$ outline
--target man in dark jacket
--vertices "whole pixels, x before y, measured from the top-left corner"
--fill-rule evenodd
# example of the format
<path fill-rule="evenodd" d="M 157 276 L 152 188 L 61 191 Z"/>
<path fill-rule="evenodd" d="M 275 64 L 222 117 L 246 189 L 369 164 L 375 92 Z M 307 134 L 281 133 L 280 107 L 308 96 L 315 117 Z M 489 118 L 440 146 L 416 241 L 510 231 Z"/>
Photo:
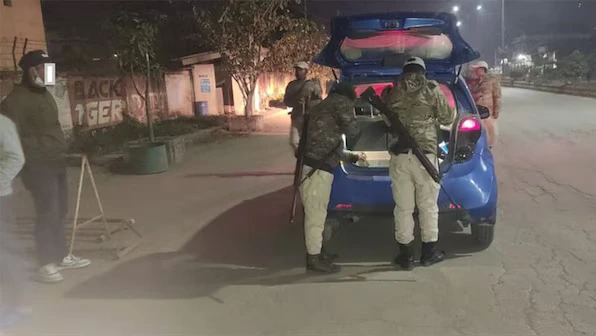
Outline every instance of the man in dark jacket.
<path fill-rule="evenodd" d="M 38 280 L 45 282 L 58 282 L 63 280 L 60 270 L 79 268 L 88 266 L 91 261 L 69 255 L 66 247 L 64 223 L 68 210 L 66 161 L 67 144 L 60 124 L 57 105 L 53 97 L 47 90 L 44 84 L 44 64 L 49 62 L 49 57 L 41 49 L 24 54 L 18 65 L 24 70 L 21 84 L 15 86 L 13 90 L 0 105 L 0 112 L 13 120 L 17 127 L 26 159 L 26 163 L 21 174 L 26 188 L 32 193 L 36 210 L 35 238 L 37 254 L 41 267 L 38 274 Z"/>
<path fill-rule="evenodd" d="M 357 162 L 366 160 L 364 153 L 355 153 L 343 149 L 342 133 L 348 138 L 358 137 L 359 129 L 354 112 L 355 93 L 352 85 L 340 83 L 335 85 L 327 98 L 308 112 L 308 125 L 306 138 L 301 140 L 299 151 L 304 157 L 304 162 L 302 182 L 300 186 L 300 192 L 305 214 L 305 240 L 307 252 L 306 270 L 319 272 L 330 273 L 339 271 L 339 266 L 334 264 L 330 254 L 322 250 L 324 228 L 333 179 L 332 171 L 343 161 Z"/>

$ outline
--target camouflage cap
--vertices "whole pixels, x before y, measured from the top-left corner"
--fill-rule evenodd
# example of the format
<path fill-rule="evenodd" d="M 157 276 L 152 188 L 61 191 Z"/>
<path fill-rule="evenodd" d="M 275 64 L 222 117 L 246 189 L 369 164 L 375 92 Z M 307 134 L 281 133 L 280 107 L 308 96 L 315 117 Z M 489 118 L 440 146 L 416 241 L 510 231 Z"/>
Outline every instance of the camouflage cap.
<path fill-rule="evenodd" d="M 301 62 L 296 63 L 295 68 L 297 68 L 307 70 L 309 69 L 309 67 L 308 63 L 304 61 L 299 61 Z"/>
<path fill-rule="evenodd" d="M 426 70 L 426 66 L 424 61 L 422 58 L 418 57 L 411 57 L 406 60 L 403 67 L 405 68 L 406 66 L 411 65 L 417 65 L 421 67 L 425 70 Z"/>

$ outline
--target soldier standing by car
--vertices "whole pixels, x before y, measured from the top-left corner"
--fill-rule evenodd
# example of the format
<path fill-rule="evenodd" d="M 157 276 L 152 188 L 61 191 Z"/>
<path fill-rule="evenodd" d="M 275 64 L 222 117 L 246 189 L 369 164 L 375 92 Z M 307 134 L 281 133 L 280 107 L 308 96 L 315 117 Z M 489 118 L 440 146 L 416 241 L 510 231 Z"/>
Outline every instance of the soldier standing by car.
<path fill-rule="evenodd" d="M 415 224 L 413 214 L 417 206 L 422 237 L 421 265 L 429 266 L 445 259 L 445 253 L 436 249 L 438 238 L 438 198 L 440 187 L 432 178 L 412 152 L 412 145 L 398 139 L 399 140 L 391 147 L 390 172 L 394 200 L 396 205 L 394 210 L 395 230 L 395 237 L 399 245 L 399 254 L 394 261 L 404 269 L 411 270 L 414 258 L 413 245 Z M 454 110 L 449 107 L 448 103 L 437 82 L 427 79 L 425 73 L 426 69 L 424 61 L 417 57 L 411 57 L 404 63 L 403 72 L 386 98 L 388 108 L 398 113 L 400 120 L 408 130 L 416 143 L 424 152 L 432 162 L 437 163 L 437 124 L 448 125 L 452 123 L 454 118 Z"/>
<path fill-rule="evenodd" d="M 284 104 L 292 108 L 291 115 L 290 144 L 294 152 L 297 150 L 302 130 L 305 110 L 312 107 L 321 101 L 322 91 L 319 83 L 313 80 L 307 79 L 309 67 L 306 62 L 302 61 L 295 64 L 295 73 L 296 79 L 290 82 L 286 88 L 284 96 Z"/>
<path fill-rule="evenodd" d="M 488 73 L 488 64 L 484 61 L 479 61 L 471 66 L 469 74 L 466 79 L 466 81 L 476 105 L 484 106 L 487 107 L 490 113 L 490 117 L 482 120 L 488 136 L 488 143 L 491 148 L 496 144 L 498 134 L 497 119 L 499 118 L 501 106 L 501 86 L 499 80 Z"/>
<path fill-rule="evenodd" d="M 308 122 L 306 136 L 300 143 L 298 154 L 303 156 L 303 169 L 300 187 L 300 193 L 305 213 L 304 224 L 306 251 L 307 249 L 306 266 L 307 270 L 326 273 L 333 273 L 340 270 L 339 266 L 333 263 L 336 256 L 323 249 L 323 234 L 329 200 L 334 177 L 332 172 L 342 160 L 354 162 L 367 160 L 364 153 L 355 153 L 343 149 L 342 133 L 348 138 L 353 138 L 359 135 L 359 129 L 354 112 L 354 104 L 356 97 L 354 89 L 350 84 L 338 83 L 332 88 L 328 97 L 308 112 Z"/>

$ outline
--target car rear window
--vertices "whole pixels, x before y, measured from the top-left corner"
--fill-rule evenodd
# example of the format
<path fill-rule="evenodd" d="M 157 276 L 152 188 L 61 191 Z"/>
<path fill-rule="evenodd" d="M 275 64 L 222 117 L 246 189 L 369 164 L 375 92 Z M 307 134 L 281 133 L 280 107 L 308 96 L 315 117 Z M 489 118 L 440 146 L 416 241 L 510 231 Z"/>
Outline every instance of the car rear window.
<path fill-rule="evenodd" d="M 444 34 L 437 34 L 427 29 L 412 29 L 408 30 L 385 31 L 375 32 L 360 32 L 344 39 L 340 47 L 340 52 L 343 58 L 350 62 L 377 62 L 382 60 L 387 57 L 393 57 L 407 55 L 409 57 L 416 56 L 428 61 L 433 60 L 445 60 L 450 56 L 453 50 L 453 45 L 448 35 Z"/>

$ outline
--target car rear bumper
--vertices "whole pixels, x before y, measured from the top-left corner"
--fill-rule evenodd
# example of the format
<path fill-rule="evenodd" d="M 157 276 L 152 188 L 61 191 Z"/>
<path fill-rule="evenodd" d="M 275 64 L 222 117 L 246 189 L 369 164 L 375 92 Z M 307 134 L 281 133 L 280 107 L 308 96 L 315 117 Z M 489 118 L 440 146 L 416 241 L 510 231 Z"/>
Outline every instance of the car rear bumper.
<path fill-rule="evenodd" d="M 380 207 L 360 206 L 356 206 L 348 209 L 330 209 L 328 212 L 328 219 L 333 219 L 341 221 L 351 219 L 355 217 L 370 217 L 383 216 L 392 217 L 394 208 L 392 207 Z M 475 224 L 475 221 L 469 217 L 468 212 L 460 209 L 443 209 L 439 211 L 439 224 L 458 222 L 465 226 L 471 224 Z M 414 216 L 418 215 L 415 211 Z"/>

